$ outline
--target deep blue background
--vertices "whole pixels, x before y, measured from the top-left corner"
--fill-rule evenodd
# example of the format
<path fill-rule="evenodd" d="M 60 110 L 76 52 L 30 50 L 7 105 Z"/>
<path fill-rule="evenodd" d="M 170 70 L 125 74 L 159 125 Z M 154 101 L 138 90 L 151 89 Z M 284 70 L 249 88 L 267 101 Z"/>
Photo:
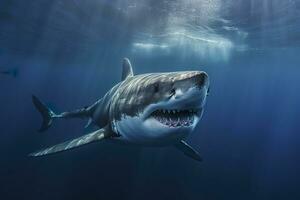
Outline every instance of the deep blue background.
<path fill-rule="evenodd" d="M 286 4 L 276 1 L 242 1 L 236 1 L 222 4 L 221 16 L 231 21 L 231 25 L 247 33 L 247 37 L 240 38 L 230 32 L 218 29 L 220 22 L 208 23 L 216 29 L 214 33 L 229 39 L 235 45 L 244 49 L 234 47 L 226 53 L 226 58 L 220 58 L 219 50 L 211 50 L 209 54 L 195 51 L 194 47 L 187 48 L 173 47 L 166 52 L 162 49 L 146 50 L 132 50 L 132 43 L 150 39 L 137 33 L 149 31 L 148 26 L 156 28 L 150 33 L 169 30 L 162 30 L 167 24 L 154 25 L 159 20 L 166 21 L 168 11 L 173 12 L 172 3 L 161 3 L 153 1 L 143 1 L 135 7 L 144 6 L 132 16 L 119 11 L 119 7 L 129 10 L 132 1 L 42 1 L 0 0 L 0 69 L 4 70 L 18 67 L 20 73 L 16 78 L 0 75 L 0 134 L 0 191 L 1 199 L 180 199 L 239 199 L 300 199 L 300 160 L 299 156 L 300 148 L 300 92 L 300 53 L 299 1 L 290 1 Z M 196 130 L 187 141 L 202 154 L 204 161 L 200 163 L 193 161 L 171 147 L 161 148 L 142 148 L 127 146 L 120 146 L 104 142 L 94 144 L 69 152 L 42 158 L 29 158 L 27 154 L 40 148 L 58 143 L 84 134 L 85 121 L 77 120 L 58 121 L 47 133 L 37 133 L 41 120 L 39 114 L 31 104 L 31 95 L 35 94 L 57 111 L 70 110 L 92 104 L 121 79 L 121 62 L 123 57 L 129 57 L 137 74 L 141 73 L 183 70 L 205 70 L 211 77 L 211 91 L 203 118 Z"/>

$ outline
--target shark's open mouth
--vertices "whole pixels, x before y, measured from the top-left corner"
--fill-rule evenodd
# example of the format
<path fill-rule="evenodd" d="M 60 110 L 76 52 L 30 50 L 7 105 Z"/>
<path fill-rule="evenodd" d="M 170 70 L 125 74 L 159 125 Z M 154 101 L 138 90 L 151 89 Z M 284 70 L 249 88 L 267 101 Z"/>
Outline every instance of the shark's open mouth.
<path fill-rule="evenodd" d="M 198 114 L 199 110 L 189 109 L 191 110 L 157 110 L 152 113 L 151 116 L 161 123 L 167 126 L 175 128 L 176 127 L 187 127 L 191 126 L 194 122 L 195 116 Z"/>

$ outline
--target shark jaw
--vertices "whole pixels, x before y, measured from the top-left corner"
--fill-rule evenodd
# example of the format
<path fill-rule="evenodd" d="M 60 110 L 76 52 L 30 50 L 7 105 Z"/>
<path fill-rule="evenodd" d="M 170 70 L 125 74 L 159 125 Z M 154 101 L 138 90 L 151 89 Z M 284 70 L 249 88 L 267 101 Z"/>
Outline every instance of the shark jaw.
<path fill-rule="evenodd" d="M 182 110 L 177 109 L 169 110 L 161 109 L 163 110 L 157 110 L 152 113 L 151 116 L 152 117 L 163 125 L 168 127 L 169 128 L 174 128 L 191 127 L 194 123 L 195 120 L 199 114 L 200 113 L 202 112 L 202 108 L 198 109 L 194 109 Z"/>
<path fill-rule="evenodd" d="M 176 91 L 175 95 L 170 96 L 168 100 L 164 102 L 160 102 L 149 106 L 145 109 L 144 120 L 153 119 L 160 124 L 164 128 L 168 128 L 171 132 L 176 129 L 188 129 L 193 130 L 196 125 L 200 119 L 203 112 L 203 107 L 205 103 L 207 94 L 207 88 L 202 88 L 192 87 L 187 92 L 183 93 L 180 91 Z"/>

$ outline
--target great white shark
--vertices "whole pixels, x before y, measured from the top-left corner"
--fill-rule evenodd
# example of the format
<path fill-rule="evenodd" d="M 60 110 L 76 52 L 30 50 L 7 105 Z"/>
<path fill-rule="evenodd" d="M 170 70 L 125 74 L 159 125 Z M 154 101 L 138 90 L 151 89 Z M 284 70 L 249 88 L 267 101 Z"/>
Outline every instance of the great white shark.
<path fill-rule="evenodd" d="M 208 93 L 209 93 L 209 78 L 206 72 L 200 71 L 185 71 L 165 73 L 151 73 L 138 75 L 134 75 L 129 59 L 124 58 L 123 65 L 122 80 L 112 88 L 100 99 L 90 106 L 70 112 L 64 112 L 60 114 L 56 114 L 35 96 L 31 97 L 37 110 L 43 115 L 43 122 L 39 132 L 47 130 L 55 119 L 68 118 L 85 118 L 89 119 L 87 126 L 92 124 L 98 126 L 97 130 L 83 136 L 30 154 L 32 156 L 42 156 L 68 150 L 77 147 L 101 140 L 110 140 L 121 143 L 145 146 L 174 146 L 188 156 L 196 160 L 201 161 L 202 159 L 198 152 L 184 141 L 187 137 L 195 128 L 202 116 Z"/>

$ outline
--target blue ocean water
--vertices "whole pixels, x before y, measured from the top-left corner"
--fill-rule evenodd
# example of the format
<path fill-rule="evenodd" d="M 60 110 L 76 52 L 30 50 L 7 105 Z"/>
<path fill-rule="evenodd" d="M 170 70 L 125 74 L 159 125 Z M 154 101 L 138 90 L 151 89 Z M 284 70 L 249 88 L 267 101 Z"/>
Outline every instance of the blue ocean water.
<path fill-rule="evenodd" d="M 187 0 L 162 1 L 148 0 L 89 0 L 46 0 L 40 1 L 0 0 L 0 71 L 18 69 L 17 77 L 0 74 L 0 134 L 0 191 L 1 199 L 89 199 L 157 199 L 220 200 L 224 199 L 247 200 L 285 199 L 292 200 L 300 199 L 300 161 L 299 157 L 300 147 L 300 67 L 300 0 Z M 58 121 L 45 133 L 37 133 L 42 119 L 31 103 L 31 95 L 35 94 L 57 111 L 73 110 L 93 103 L 121 79 L 121 63 L 124 56 L 131 60 L 136 74 L 184 70 L 204 70 L 210 75 L 211 90 L 202 120 L 194 133 L 188 138 L 188 142 L 200 152 L 204 160 L 200 163 L 186 157 L 173 148 L 144 148 L 128 146 L 120 146 L 108 143 L 96 143 L 68 152 L 41 158 L 29 158 L 28 153 L 84 134 L 85 120 L 72 120 Z"/>

